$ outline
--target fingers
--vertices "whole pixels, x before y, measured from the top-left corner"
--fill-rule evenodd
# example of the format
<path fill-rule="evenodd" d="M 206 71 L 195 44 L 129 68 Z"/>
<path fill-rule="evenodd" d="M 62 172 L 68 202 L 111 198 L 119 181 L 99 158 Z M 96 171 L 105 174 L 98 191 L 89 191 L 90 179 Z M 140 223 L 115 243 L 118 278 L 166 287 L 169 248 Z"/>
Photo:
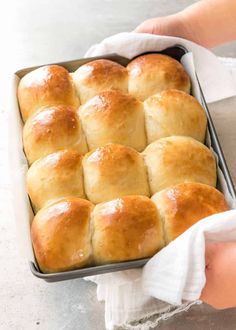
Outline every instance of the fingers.
<path fill-rule="evenodd" d="M 136 27 L 137 28 L 133 31 L 139 33 L 143 33 L 158 34 L 158 28 L 156 28 L 156 24 L 155 20 L 151 19 L 152 20 L 147 20 L 142 23 Z"/>
<path fill-rule="evenodd" d="M 218 309 L 222 309 L 234 307 L 236 306 L 236 242 L 219 242 L 217 243 L 212 243 L 207 245 L 206 250 L 206 267 L 205 272 L 206 278 L 206 282 L 205 286 L 202 291 L 200 299 L 206 303 Z"/>
<path fill-rule="evenodd" d="M 134 32 L 143 33 L 147 33 L 160 35 L 175 36 L 184 36 L 184 31 L 185 29 L 182 21 L 182 17 L 181 13 L 177 13 L 177 14 L 163 17 L 159 17 L 151 19 L 149 19 L 145 21 L 135 28 Z"/>

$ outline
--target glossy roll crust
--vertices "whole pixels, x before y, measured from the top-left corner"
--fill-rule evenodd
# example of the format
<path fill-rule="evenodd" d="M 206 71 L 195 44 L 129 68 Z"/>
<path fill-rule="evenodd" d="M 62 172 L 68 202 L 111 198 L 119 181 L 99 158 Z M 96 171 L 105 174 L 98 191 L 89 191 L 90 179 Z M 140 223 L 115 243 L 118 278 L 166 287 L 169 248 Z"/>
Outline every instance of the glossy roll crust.
<path fill-rule="evenodd" d="M 149 196 L 149 188 L 146 170 L 142 157 L 138 152 L 131 148 L 117 144 L 107 144 L 107 145 L 85 155 L 83 160 L 84 184 L 87 197 L 95 204 L 106 201 L 126 195 L 142 195 Z"/>
<path fill-rule="evenodd" d="M 143 104 L 132 96 L 118 91 L 111 90 L 100 93 L 79 108 L 79 114 L 86 137 L 89 149 L 90 150 L 103 146 L 108 143 L 120 143 L 132 147 L 138 151 L 144 150 L 146 143 L 145 126 L 144 119 Z"/>
<path fill-rule="evenodd" d="M 148 98 L 144 103 L 145 119 L 148 145 L 158 139 L 174 135 L 189 136 L 201 142 L 204 142 L 207 122 L 207 118 L 204 110 L 198 101 L 193 97 L 185 92 L 173 89 L 170 89 L 154 95 Z"/>
<path fill-rule="evenodd" d="M 129 93 L 137 98 L 142 101 L 155 94 L 164 90 L 173 88 L 184 91 L 188 93 L 190 92 L 190 81 L 189 77 L 185 71 L 183 66 L 176 60 L 166 55 L 158 54 L 149 54 L 147 55 L 139 56 L 130 62 L 127 67 L 129 78 L 129 82 L 128 89 Z"/>
<path fill-rule="evenodd" d="M 72 148 L 83 154 L 87 152 L 87 147 L 84 135 L 77 115 L 73 108 L 66 106 L 56 106 L 45 108 L 28 119 L 23 130 L 23 141 L 25 153 L 30 164 L 40 158 L 57 151 L 68 148 Z"/>
<path fill-rule="evenodd" d="M 155 204 L 158 210 L 164 224 L 164 228 L 166 243 L 168 243 L 173 240 L 198 221 L 208 216 L 229 210 L 229 208 L 222 193 L 208 185 L 197 183 L 184 183 L 173 186 L 155 194 L 152 198 L 152 200 Z"/>
<path fill-rule="evenodd" d="M 54 106 L 62 104 L 70 106 L 77 108 L 79 105 L 79 100 L 76 94 L 74 86 L 73 81 L 69 73 L 64 67 L 56 65 L 48 65 L 37 69 L 32 71 L 24 76 L 20 81 L 18 88 L 18 99 L 21 112 L 24 121 L 26 121 L 29 117 L 40 109 L 44 106 Z"/>
<path fill-rule="evenodd" d="M 83 198 L 85 198 L 83 185 L 82 164 L 82 157 L 76 150 L 66 149 L 65 150 L 59 151 L 42 158 L 32 164 L 27 173 L 27 190 L 35 209 L 38 210 L 41 208 L 53 203 L 58 199 L 73 196 Z"/>
<path fill-rule="evenodd" d="M 27 189 L 36 213 L 31 226 L 31 236 L 35 256 L 41 271 L 47 273 L 63 272 L 84 267 L 151 257 L 165 245 L 177 237 L 195 223 L 206 216 L 227 210 L 228 207 L 222 194 L 214 188 L 216 184 L 216 164 L 213 153 L 200 142 L 204 142 L 207 120 L 205 112 L 197 100 L 190 96 L 190 80 L 182 65 L 177 61 L 168 56 L 160 54 L 149 54 L 138 57 L 130 62 L 126 68 L 114 62 L 104 59 L 92 61 L 83 65 L 74 72 L 70 73 L 63 67 L 56 65 L 43 66 L 22 77 L 18 89 L 18 98 L 22 117 L 25 122 L 23 133 L 24 150 L 30 166 L 27 176 Z"/>
<path fill-rule="evenodd" d="M 172 136 L 171 137 L 163 138 L 154 142 L 147 147 L 143 153 L 144 158 L 148 171 L 151 194 L 153 194 L 168 187 L 179 183 L 190 182 L 195 182 L 204 183 L 216 187 L 216 164 L 213 153 L 206 146 L 190 137 Z"/>
<path fill-rule="evenodd" d="M 104 91 L 112 89 L 116 89 L 124 92 L 128 92 L 128 74 L 126 68 L 119 64 L 115 62 L 105 59 L 98 59 L 85 64 L 78 68 L 72 75 L 76 88 L 79 97 L 82 104 L 86 102 L 94 96 Z"/>
<path fill-rule="evenodd" d="M 136 259 L 148 257 L 152 256 L 164 245 L 162 227 L 161 222 L 154 204 L 149 198 L 142 196 L 128 196 L 121 198 L 97 205 L 94 210 L 92 216 L 93 236 L 92 240 L 93 250 L 93 254 L 96 264 L 102 264 Z"/>
<path fill-rule="evenodd" d="M 31 229 L 32 242 L 36 258 L 41 271 L 48 273 L 58 272 L 80 268 L 90 264 L 91 260 L 91 239 L 90 218 L 90 214 L 93 208 L 92 203 L 83 199 L 77 198 L 69 198 L 61 201 L 46 208 L 41 209 L 34 218 Z"/>

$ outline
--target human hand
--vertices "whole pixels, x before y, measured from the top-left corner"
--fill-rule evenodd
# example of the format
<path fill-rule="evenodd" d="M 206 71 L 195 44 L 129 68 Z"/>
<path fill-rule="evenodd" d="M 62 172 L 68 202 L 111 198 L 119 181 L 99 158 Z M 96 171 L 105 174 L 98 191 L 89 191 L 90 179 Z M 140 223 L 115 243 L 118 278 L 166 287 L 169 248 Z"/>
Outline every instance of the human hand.
<path fill-rule="evenodd" d="M 136 28 L 134 32 L 155 34 L 179 37 L 190 40 L 205 47 L 210 48 L 231 41 L 236 40 L 236 0 L 206 0 L 204 1 L 198 1 L 185 9 L 175 14 L 163 17 L 159 17 L 151 19 L 145 21 Z"/>
<path fill-rule="evenodd" d="M 187 23 L 187 18 L 183 11 L 178 13 L 170 16 L 160 17 L 149 19 L 145 21 L 135 28 L 134 32 L 143 33 L 147 33 L 159 35 L 171 36 L 184 38 L 190 40 L 198 41 L 198 39 L 191 27 L 191 24 Z"/>
<path fill-rule="evenodd" d="M 202 291 L 200 299 L 204 302 L 210 305 L 215 308 L 220 309 L 230 308 L 236 306 L 236 242 L 218 242 L 216 243 L 211 243 L 207 245 L 206 250 L 205 259 L 206 257 L 206 269 L 205 267 L 206 282 L 205 286 Z"/>
<path fill-rule="evenodd" d="M 133 32 L 143 33 L 147 33 L 160 35 L 177 36 L 181 36 L 182 33 L 183 35 L 184 30 L 184 26 L 183 21 L 180 14 L 175 14 L 177 15 L 172 15 L 163 17 L 159 17 L 146 20 L 138 26 L 136 28 Z"/>

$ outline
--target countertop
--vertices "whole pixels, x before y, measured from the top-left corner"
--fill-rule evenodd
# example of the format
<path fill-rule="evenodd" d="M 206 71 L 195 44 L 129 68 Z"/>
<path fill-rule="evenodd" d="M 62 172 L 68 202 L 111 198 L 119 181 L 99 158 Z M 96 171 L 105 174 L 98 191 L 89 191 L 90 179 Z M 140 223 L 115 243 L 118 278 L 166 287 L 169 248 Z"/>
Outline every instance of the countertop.
<path fill-rule="evenodd" d="M 36 330 L 105 330 L 104 319 L 104 305 L 97 302 L 95 285 L 80 279 L 50 284 L 34 277 L 30 272 L 27 262 L 19 253 L 16 238 L 15 226 L 9 205 L 9 179 L 7 175 L 6 153 L 7 149 L 7 114 L 5 104 L 7 104 L 7 89 L 10 73 L 23 67 L 53 62 L 69 60 L 81 57 L 89 46 L 112 34 L 124 31 L 129 31 L 146 18 L 173 13 L 197 1 L 183 0 L 178 2 L 159 0 L 130 0 L 126 1 L 110 0 L 103 1 L 93 0 L 88 1 L 72 0 L 68 1 L 62 0 L 39 0 L 35 2 L 28 0 L 9 0 L 0 11 L 1 31 L 3 31 L 3 44 L 6 46 L 1 49 L 0 80 L 0 183 L 0 258 L 1 262 L 0 279 L 0 330 Z M 234 330 L 236 326 L 236 309 L 218 311 L 203 304 L 192 307 L 189 311 L 178 315 L 160 324 L 156 329 L 163 330 Z M 209 106 L 213 119 L 234 183 L 236 183 L 236 151 L 235 147 L 236 137 L 236 97 L 215 103 Z M 213 50 L 217 55 L 236 57 L 236 42 Z"/>

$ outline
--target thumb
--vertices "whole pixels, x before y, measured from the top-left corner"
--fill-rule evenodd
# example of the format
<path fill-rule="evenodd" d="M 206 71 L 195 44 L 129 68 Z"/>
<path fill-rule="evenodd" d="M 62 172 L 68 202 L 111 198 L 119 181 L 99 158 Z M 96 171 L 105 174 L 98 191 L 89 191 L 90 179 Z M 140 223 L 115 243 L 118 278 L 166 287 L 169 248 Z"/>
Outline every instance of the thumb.
<path fill-rule="evenodd" d="M 173 36 L 183 36 L 185 33 L 185 24 L 183 23 L 183 19 L 181 13 L 182 12 L 175 14 L 167 16 L 149 19 L 138 25 L 134 32 L 143 33 L 147 33 L 160 35 Z"/>
<path fill-rule="evenodd" d="M 161 32 L 163 32 L 161 28 L 158 23 L 158 19 L 159 21 L 158 17 L 157 19 L 150 19 L 145 21 L 139 25 L 138 25 L 134 31 L 134 32 L 141 33 L 159 34 L 164 34 Z"/>

